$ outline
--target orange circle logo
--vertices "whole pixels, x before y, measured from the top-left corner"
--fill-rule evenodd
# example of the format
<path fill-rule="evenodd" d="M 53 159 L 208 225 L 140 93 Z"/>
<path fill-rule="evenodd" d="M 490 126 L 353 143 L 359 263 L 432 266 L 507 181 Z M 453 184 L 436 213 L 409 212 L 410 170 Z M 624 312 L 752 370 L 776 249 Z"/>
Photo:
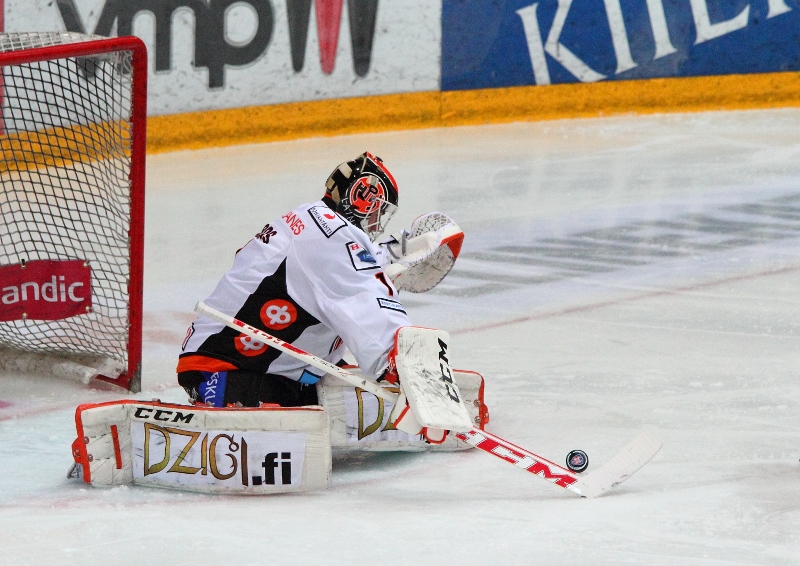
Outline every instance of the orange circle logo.
<path fill-rule="evenodd" d="M 386 193 L 382 184 L 378 178 L 372 175 L 364 175 L 355 181 L 351 186 L 349 194 L 349 198 L 350 206 L 356 211 L 363 216 L 367 215 L 380 207 L 381 203 L 386 199 Z M 372 181 L 374 178 L 375 184 Z"/>
<path fill-rule="evenodd" d="M 266 343 L 252 338 L 244 334 L 241 334 L 235 338 L 234 342 L 236 350 L 241 354 L 248 357 L 253 357 L 262 354 L 267 348 Z"/>
<path fill-rule="evenodd" d="M 297 311 L 294 305 L 287 301 L 278 299 L 269 301 L 263 305 L 260 311 L 260 317 L 263 324 L 268 328 L 274 330 L 281 330 L 286 328 L 292 324 L 297 320 Z"/>

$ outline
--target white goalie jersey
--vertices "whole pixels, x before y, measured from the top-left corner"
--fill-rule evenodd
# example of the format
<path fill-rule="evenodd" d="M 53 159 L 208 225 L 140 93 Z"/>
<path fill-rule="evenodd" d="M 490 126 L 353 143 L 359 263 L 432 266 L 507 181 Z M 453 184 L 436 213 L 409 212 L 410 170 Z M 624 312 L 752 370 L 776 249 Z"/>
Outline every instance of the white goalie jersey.
<path fill-rule="evenodd" d="M 337 363 L 348 348 L 366 374 L 377 377 L 386 370 L 396 331 L 410 322 L 398 296 L 398 291 L 382 268 L 390 259 L 384 251 L 370 241 L 367 235 L 332 210 L 322 201 L 300 206 L 267 225 L 237 253 L 234 263 L 205 302 L 209 306 L 232 316 L 330 362 Z M 189 329 L 179 358 L 178 371 L 228 371 L 238 369 L 280 375 L 305 383 L 315 383 L 322 372 L 206 317 L 200 315 Z"/>

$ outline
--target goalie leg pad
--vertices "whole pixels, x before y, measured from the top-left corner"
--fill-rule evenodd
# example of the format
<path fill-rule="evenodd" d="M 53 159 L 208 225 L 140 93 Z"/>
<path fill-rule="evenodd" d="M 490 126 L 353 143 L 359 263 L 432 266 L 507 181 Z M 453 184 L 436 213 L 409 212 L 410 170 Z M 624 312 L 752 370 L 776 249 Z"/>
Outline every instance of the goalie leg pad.
<path fill-rule="evenodd" d="M 395 419 L 392 415 L 395 405 L 361 389 L 348 385 L 333 375 L 326 375 L 317 385 L 319 400 L 331 417 L 331 441 L 333 448 L 338 450 L 379 451 L 456 451 L 472 448 L 469 444 L 456 439 L 454 435 L 448 435 L 442 444 L 430 444 L 420 432 L 421 424 L 415 433 L 409 434 L 398 429 L 392 424 Z M 484 381 L 481 375 L 472 371 L 453 370 L 453 376 L 461 394 L 470 417 L 476 428 L 483 429 L 488 422 L 488 411 L 484 402 Z M 384 387 L 395 394 L 400 392 L 398 386 L 384 383 Z M 347 371 L 361 376 L 360 368 L 348 366 Z"/>
<path fill-rule="evenodd" d="M 330 424 L 327 412 L 322 407 L 228 409 L 123 400 L 100 404 L 82 405 L 76 409 L 77 438 L 73 445 L 74 460 L 81 466 L 83 481 L 96 487 L 135 484 L 203 492 L 262 494 L 319 490 L 329 488 L 331 473 Z"/>

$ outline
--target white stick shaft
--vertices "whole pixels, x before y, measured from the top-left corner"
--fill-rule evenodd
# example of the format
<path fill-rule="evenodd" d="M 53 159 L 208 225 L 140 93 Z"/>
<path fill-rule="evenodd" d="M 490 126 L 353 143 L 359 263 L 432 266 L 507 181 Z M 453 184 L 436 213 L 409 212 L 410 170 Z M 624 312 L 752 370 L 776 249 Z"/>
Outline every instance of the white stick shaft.
<path fill-rule="evenodd" d="M 605 465 L 596 471 L 581 477 L 536 454 L 489 433 L 473 427 L 470 431 L 454 433 L 457 438 L 483 451 L 583 497 L 593 497 L 601 494 L 621 483 L 650 460 L 661 447 L 661 441 L 644 432 Z M 397 395 L 386 390 L 375 382 L 363 379 L 333 364 L 300 349 L 237 319 L 207 306 L 201 300 L 195 307 L 196 312 L 213 319 L 258 341 L 262 342 L 326 372 L 335 375 L 344 381 L 391 402 L 396 402 Z"/>
<path fill-rule="evenodd" d="M 298 359 L 316 368 L 336 376 L 348 383 L 371 393 L 380 398 L 393 402 L 397 400 L 397 395 L 383 388 L 375 382 L 362 378 L 335 365 L 283 341 L 269 334 L 204 304 L 201 300 L 195 307 L 195 312 L 210 318 L 244 334 L 254 340 L 264 343 Z"/>

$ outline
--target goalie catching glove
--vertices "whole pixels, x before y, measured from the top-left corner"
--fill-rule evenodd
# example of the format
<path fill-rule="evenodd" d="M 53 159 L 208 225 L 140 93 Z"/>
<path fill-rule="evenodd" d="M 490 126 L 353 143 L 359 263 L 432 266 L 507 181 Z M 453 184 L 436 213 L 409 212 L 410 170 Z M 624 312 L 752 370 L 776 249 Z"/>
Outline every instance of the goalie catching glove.
<path fill-rule="evenodd" d="M 398 289 L 416 293 L 428 291 L 440 283 L 452 268 L 459 254 L 464 237 L 464 233 L 450 217 L 438 212 L 433 212 L 421 216 L 414 220 L 409 231 L 402 231 L 381 244 L 388 252 L 392 262 L 383 269 Z"/>
<path fill-rule="evenodd" d="M 450 430 L 462 432 L 471 430 L 473 425 L 453 376 L 448 357 L 449 334 L 445 331 L 415 327 L 402 327 L 396 332 L 395 345 L 390 357 L 396 373 L 390 372 L 387 379 L 399 381 L 401 391 L 390 418 L 395 428 L 410 434 L 422 434 L 429 443 L 443 443 Z"/>

